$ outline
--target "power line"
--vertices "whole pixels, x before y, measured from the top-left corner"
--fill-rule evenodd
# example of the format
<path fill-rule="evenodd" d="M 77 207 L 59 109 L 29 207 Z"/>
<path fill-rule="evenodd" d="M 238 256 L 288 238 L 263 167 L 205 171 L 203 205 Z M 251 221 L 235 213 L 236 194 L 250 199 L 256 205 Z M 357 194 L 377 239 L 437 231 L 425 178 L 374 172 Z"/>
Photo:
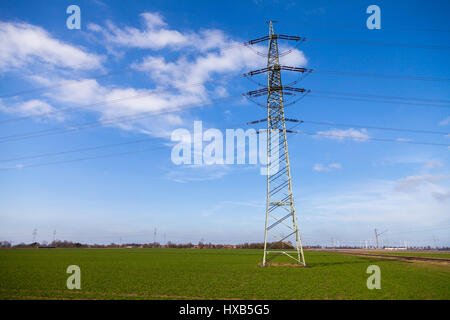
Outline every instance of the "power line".
<path fill-rule="evenodd" d="M 60 68 L 58 65 L 55 69 L 51 70 L 49 69 L 51 68 L 46 68 L 46 69 L 39 72 L 39 76 L 42 76 L 43 74 L 47 74 L 51 72 L 54 72 L 56 68 L 74 69 L 74 68 L 79 66 L 91 64 L 91 62 L 82 62 L 84 63 L 72 64 L 74 65 L 61 66 Z M 0 78 L 0 80 L 17 79 L 22 79 L 28 77 L 37 75 L 34 73 L 32 73 L 24 74 L 22 72 L 20 76 L 12 76 L 4 77 Z"/>
<path fill-rule="evenodd" d="M 115 232 L 104 232 L 101 236 L 97 234 L 93 236 L 85 234 L 81 235 L 72 233 L 59 233 L 60 236 L 71 237 L 77 236 L 85 238 L 95 239 L 102 238 L 116 238 L 120 235 L 130 238 L 131 237 L 150 236 L 153 230 L 145 230 L 143 231 Z M 389 235 L 394 235 L 406 233 L 426 232 L 440 230 L 447 230 L 450 226 L 435 227 L 431 226 L 429 228 L 421 229 L 410 230 L 400 231 L 395 232 L 389 231 Z M 168 237 L 178 239 L 195 239 L 198 235 L 181 235 L 167 234 Z M 11 237 L 15 237 L 26 236 L 25 233 L 3 233 L 3 236 Z M 327 238 L 310 236 L 305 232 L 306 237 L 310 240 L 319 241 L 325 241 Z M 245 242 L 249 241 L 260 242 L 264 239 L 251 239 L 239 240 L 232 240 L 235 241 L 241 241 Z M 343 242 L 350 243 L 357 243 L 363 240 L 367 240 L 368 239 L 361 239 L 357 240 L 346 240 Z M 229 239 L 208 239 L 214 241 L 229 241 Z M 372 238 L 368 240 L 374 240 Z"/>
<path fill-rule="evenodd" d="M 53 89 L 59 87 L 68 86 L 77 84 L 76 80 L 77 81 L 82 81 L 98 79 L 107 77 L 132 71 L 136 68 L 130 67 L 124 69 L 112 71 L 104 74 L 96 75 L 85 78 L 74 79 L 62 81 L 53 85 L 27 89 L 22 91 L 0 95 L 0 98 L 8 98 L 31 93 L 48 89 Z M 450 81 L 450 79 L 444 78 L 422 77 L 409 76 L 375 75 L 369 75 L 371 76 L 386 77 L 390 77 L 410 79 L 417 80 L 440 81 Z M 364 42 L 360 42 L 349 40 L 316 39 L 307 38 L 311 41 L 323 41 L 346 42 L 361 44 L 393 45 L 397 44 L 374 43 Z M 251 49 L 251 47 L 243 43 L 236 44 L 219 48 L 215 48 L 221 50 L 230 49 L 242 46 L 246 47 Z M 315 70 L 316 72 L 327 73 L 345 73 L 343 72 L 337 71 Z M 450 49 L 450 47 L 430 46 L 426 46 L 426 48 L 441 48 Z M 403 44 L 404 47 L 409 45 Z M 350 74 L 349 72 L 345 72 L 346 74 Z M 369 76 L 366 73 L 365 76 Z"/>
<path fill-rule="evenodd" d="M 439 50 L 449 50 L 450 46 L 437 45 L 419 44 L 394 43 L 376 42 L 363 41 L 349 40 L 336 39 L 318 38 L 312 38 L 306 37 L 305 41 L 322 42 L 328 42 L 346 44 L 366 45 L 375 46 L 397 47 L 412 48 L 430 49 Z"/>
<path fill-rule="evenodd" d="M 440 50 L 449 50 L 450 46 L 442 45 L 419 44 L 397 43 L 378 42 L 370 41 L 363 41 L 343 39 L 318 38 L 310 37 L 302 37 L 301 42 L 327 42 L 343 44 L 362 45 L 376 46 L 393 47 L 413 48 Z M 291 52 L 293 50 L 289 50 L 280 54 L 280 56 L 285 55 Z M 256 51 L 254 52 L 263 57 L 266 57 L 267 55 Z M 260 39 L 256 39 L 257 42 Z M 254 43 L 248 43 L 251 45 Z M 249 48 L 253 50 L 250 46 Z"/>
<path fill-rule="evenodd" d="M 366 26 L 356 25 L 339 24 L 321 23 L 312 22 L 304 21 L 280 21 L 280 23 L 285 24 L 298 24 L 314 26 L 325 27 L 329 27 L 336 28 L 336 27 L 353 29 L 368 30 Z M 382 29 L 390 32 L 398 30 L 407 31 L 415 31 L 436 32 L 450 32 L 450 29 L 423 28 L 415 28 L 399 26 L 392 26 L 384 27 L 384 25 Z"/>
<path fill-rule="evenodd" d="M 15 141 L 38 137 L 64 133 L 76 131 L 108 125 L 130 121 L 140 120 L 148 117 L 171 113 L 174 112 L 179 112 L 183 111 L 187 109 L 191 109 L 200 107 L 210 105 L 218 101 L 225 101 L 230 100 L 236 98 L 233 96 L 229 97 L 213 99 L 214 100 L 207 103 L 192 105 L 183 105 L 172 109 L 166 110 L 162 110 L 158 112 L 151 111 L 147 112 L 131 114 L 129 115 L 116 117 L 108 120 L 102 121 L 101 120 L 82 123 L 80 124 L 75 124 L 75 127 L 71 126 L 70 128 L 57 128 L 42 130 L 35 131 L 26 133 L 18 134 L 8 136 L 0 137 L 0 143 Z"/>
<path fill-rule="evenodd" d="M 385 127 L 371 126 L 355 124 L 342 123 L 330 122 L 317 121 L 309 120 L 303 120 L 304 123 L 309 124 L 331 126 L 357 127 L 361 128 L 365 128 L 379 130 L 394 131 L 401 132 L 420 133 L 427 134 L 448 135 L 450 134 L 449 132 L 435 131 L 422 130 L 412 129 L 399 128 Z"/>
<path fill-rule="evenodd" d="M 450 78 L 445 78 L 425 76 L 402 75 L 394 74 L 386 74 L 370 73 L 366 73 L 346 71 L 333 70 L 313 69 L 314 73 L 332 74 L 341 75 L 351 76 L 364 77 L 383 78 L 400 79 L 410 80 L 427 81 L 436 81 L 449 82 Z"/>
<path fill-rule="evenodd" d="M 337 70 L 328 70 L 314 69 L 314 73 L 334 74 L 341 75 L 359 77 L 381 78 L 400 79 L 410 80 L 427 81 L 441 81 L 446 82 L 450 81 L 450 78 L 444 78 L 424 76 L 401 75 L 395 74 L 368 73 L 364 72 L 341 71 Z"/>
<path fill-rule="evenodd" d="M 15 92 L 9 93 L 0 94 L 0 98 L 9 98 L 40 91 L 62 87 L 68 86 L 75 85 L 79 83 L 79 81 L 85 81 L 98 79 L 105 78 L 111 76 L 125 73 L 137 70 L 137 71 L 141 71 L 140 69 L 132 66 L 122 69 L 116 70 L 102 74 L 96 75 L 75 79 L 60 81 L 54 84 L 47 86 L 37 87 Z M 223 47 L 215 48 L 217 50 L 225 50 L 232 49 L 240 47 L 244 47 L 247 45 L 244 43 L 234 43 L 236 44 L 228 45 Z"/>
<path fill-rule="evenodd" d="M 98 106 L 112 104 L 134 99 L 136 99 L 154 95 L 164 92 L 168 92 L 194 86 L 200 86 L 206 83 L 222 81 L 238 76 L 237 74 L 232 76 L 227 76 L 212 80 L 208 80 L 203 82 L 193 83 L 173 88 L 147 93 L 135 95 L 127 97 L 110 100 L 102 101 L 75 107 L 70 107 L 57 110 L 34 115 L 23 116 L 0 121 L 0 124 L 19 121 L 34 118 L 49 116 L 57 114 L 73 112 L 82 109 Z M 359 73 L 340 71 L 315 69 L 314 73 L 326 73 L 355 76 L 362 76 L 388 78 L 401 78 L 413 80 L 444 81 L 450 81 L 450 79 L 445 78 L 422 77 L 397 75 L 381 74 Z M 347 93 L 347 95 L 364 96 L 382 97 L 394 99 L 403 99 L 410 100 L 431 101 L 446 103 L 450 101 L 446 100 L 435 99 L 405 98 L 386 96 L 369 95 L 365 94 Z M 448 107 L 446 106 L 428 104 L 429 106 L 442 107 Z M 337 94 L 345 94 L 343 93 L 335 93 L 328 91 L 328 93 Z"/>
<path fill-rule="evenodd" d="M 346 95 L 360 97 L 382 98 L 383 99 L 404 100 L 416 101 L 433 102 L 446 103 L 450 105 L 450 100 L 438 99 L 423 98 L 411 97 L 404 97 L 385 95 L 381 95 L 362 93 L 337 92 L 335 91 L 316 90 L 312 89 L 313 92 L 316 93 L 330 94 L 337 95 Z"/>
<path fill-rule="evenodd" d="M 446 108 L 450 108 L 450 106 L 448 105 L 434 104 L 428 103 L 430 104 L 420 103 L 409 102 L 395 101 L 380 100 L 368 99 L 363 99 L 359 98 L 343 97 L 332 96 L 322 95 L 315 95 L 312 90 L 308 97 L 313 97 L 311 98 L 335 99 L 351 101 L 355 101 L 370 102 L 375 103 L 392 104 L 403 105 L 420 106 L 427 107 Z"/>
<path fill-rule="evenodd" d="M 8 162 L 20 160 L 24 160 L 40 158 L 45 157 L 61 155 L 80 152 L 97 150 L 102 149 L 119 146 L 134 144 L 142 142 L 146 142 L 154 140 L 159 138 L 153 137 L 154 138 L 149 138 L 137 140 L 123 142 L 119 143 L 104 145 L 89 147 L 70 150 L 55 152 L 39 154 L 6 159 L 0 159 L 0 162 Z"/>
<path fill-rule="evenodd" d="M 101 155 L 79 158 L 50 162 L 41 163 L 15 167 L 4 168 L 0 168 L 0 170 L 14 170 L 26 168 L 39 167 L 54 165 L 61 164 L 70 163 L 89 160 L 105 158 L 117 156 L 133 154 L 164 149 L 169 148 L 169 146 L 162 146 L 158 147 L 143 149 L 131 151 L 119 152 Z"/>
<path fill-rule="evenodd" d="M 420 106 L 427 107 L 446 108 L 450 108 L 450 105 L 441 104 L 435 103 L 423 103 L 403 101 L 400 99 L 406 100 L 410 100 L 425 101 L 425 99 L 416 98 L 398 97 L 378 95 L 365 94 L 355 93 L 350 93 L 327 91 L 317 91 L 309 90 L 298 99 L 293 101 L 287 100 L 285 101 L 287 102 L 285 106 L 289 106 L 297 103 L 302 99 L 306 97 L 329 99 L 336 99 L 352 101 L 358 101 L 375 103 L 392 104 L 403 105 Z M 367 99 L 359 98 L 352 98 L 355 97 L 368 97 L 389 98 L 393 99 L 392 101 L 384 100 Z M 255 104 L 260 107 L 265 108 L 264 105 L 259 103 L 246 95 L 247 99 Z M 320 94 L 318 95 L 314 92 L 326 92 L 331 95 Z M 344 97 L 336 96 L 332 95 L 343 95 Z M 348 95 L 351 97 L 346 97 L 344 95 Z M 439 101 L 445 102 L 445 100 L 441 100 Z M 432 100 L 438 100 L 437 98 Z M 395 101 L 395 99 L 398 100 L 400 101 Z"/>
<path fill-rule="evenodd" d="M 56 114 L 72 112 L 81 109 L 104 105 L 112 104 L 130 100 L 135 99 L 156 95 L 164 92 L 168 92 L 182 89 L 190 87 L 201 86 L 206 83 L 210 83 L 217 82 L 230 79 L 241 75 L 237 74 L 235 75 L 222 77 L 211 80 L 207 80 L 203 82 L 198 82 L 172 88 L 168 89 L 154 91 L 149 93 L 145 93 L 121 98 L 97 102 L 90 104 L 74 107 L 70 107 L 48 112 L 32 115 L 13 118 L 0 121 L 0 125 L 1 124 L 23 120 L 33 118 L 49 116 Z"/>
<path fill-rule="evenodd" d="M 352 137 L 344 134 L 342 135 L 334 134 L 330 134 L 323 132 L 309 132 L 301 131 L 300 134 L 308 135 L 313 136 L 322 136 L 329 137 L 337 139 L 347 139 L 359 141 L 370 141 L 385 142 L 402 143 L 411 144 L 426 145 L 437 146 L 450 147 L 450 144 L 439 143 L 427 142 L 409 140 L 389 139 L 382 138 L 364 137 Z"/>
<path fill-rule="evenodd" d="M 394 235 L 408 233 L 425 232 L 438 230 L 442 230 L 449 229 L 450 227 L 450 225 L 448 226 L 434 227 L 422 229 L 410 230 L 401 231 L 393 232 L 389 232 L 390 235 Z"/>
<path fill-rule="evenodd" d="M 97 150 L 121 146 L 134 144 L 156 140 L 161 138 L 155 137 L 149 137 L 151 138 L 140 139 L 122 142 L 118 143 L 94 146 L 90 147 L 80 148 L 55 152 L 44 153 L 26 156 L 22 156 L 13 158 L 4 159 L 0 159 L 0 162 L 9 162 L 21 160 L 25 160 L 56 156 L 74 153 Z M 416 133 L 433 134 L 446 135 L 450 133 L 445 132 L 433 131 L 399 128 L 384 127 L 372 126 L 357 124 L 340 123 L 308 120 L 302 120 L 301 122 L 288 129 L 292 131 L 302 123 L 308 124 L 330 126 L 337 126 L 352 127 L 367 128 L 371 129 L 391 131 L 406 132 Z M 231 126 L 238 126 L 242 124 L 240 124 L 228 125 Z M 226 128 L 226 126 L 222 126 L 221 128 Z"/>
<path fill-rule="evenodd" d="M 142 142 L 146 142 L 161 139 L 157 137 L 152 137 L 150 138 L 142 139 L 123 142 L 120 143 L 103 145 L 90 147 L 62 151 L 56 152 L 39 154 L 8 159 L 4 159 L 0 160 L 0 162 L 8 162 L 27 159 L 32 159 L 74 153 L 97 150 L 119 146 L 134 144 Z M 57 164 L 69 162 L 82 161 L 90 159 L 96 159 L 97 155 L 92 157 L 89 157 L 71 160 L 64 160 L 53 162 L 49 162 L 38 164 L 30 165 L 31 167 L 38 166 L 44 166 L 53 164 Z M 120 152 L 104 156 L 102 155 L 98 156 L 101 158 L 116 155 L 121 155 L 128 154 L 128 152 Z M 0 169 L 16 169 L 30 167 L 27 165 L 23 166 L 18 166 L 7 168 L 0 168 Z M 233 126 L 244 125 L 245 123 L 230 125 Z M 165 146 L 160 148 L 168 148 L 170 146 Z M 130 153 L 136 153 L 134 151 L 130 151 Z M 221 127 L 225 129 L 225 126 Z M 141 152 L 139 149 L 137 152 Z M 157 147 L 155 150 L 159 149 Z M 149 148 L 145 150 L 150 150 Z"/>
<path fill-rule="evenodd" d="M 85 81 L 98 79 L 107 77 L 132 71 L 133 69 L 130 67 L 125 69 L 111 72 L 95 76 L 91 76 L 86 78 L 73 79 L 62 81 L 49 86 L 45 86 L 33 88 L 16 92 L 4 94 L 0 95 L 0 98 L 9 98 L 32 93 L 44 90 L 51 89 L 73 85 L 77 84 L 81 81 Z"/>
<path fill-rule="evenodd" d="M 243 43 L 239 42 L 231 45 L 223 46 L 224 47 L 211 48 L 211 50 L 224 50 L 231 49 L 246 45 Z M 92 64 L 89 62 L 82 62 L 84 63 L 80 63 L 71 65 L 62 66 L 58 66 L 55 68 L 62 69 L 73 69 L 80 66 Z M 11 76 L 4 78 L 0 78 L 0 80 L 11 79 L 22 79 L 28 77 L 37 75 L 34 73 L 29 73 L 29 74 L 17 76 Z M 244 26 L 241 26 L 237 28 L 229 29 L 227 31 L 241 30 L 244 28 L 249 29 L 256 26 L 262 26 L 262 22 L 257 24 L 252 24 Z M 56 70 L 51 70 L 47 69 L 39 72 L 39 77 L 43 74 L 47 74 Z M 120 70 L 118 71 L 113 71 L 113 73 L 118 72 L 120 72 Z M 130 68 L 126 68 L 125 67 L 124 71 L 126 70 Z M 98 76 L 93 76 L 96 77 Z"/>
<path fill-rule="evenodd" d="M 351 137 L 347 135 L 328 134 L 324 132 L 314 132 L 299 131 L 292 134 L 295 135 L 300 134 L 312 136 L 322 136 L 340 139 L 346 139 L 364 141 L 389 142 L 396 143 L 402 143 L 424 145 L 439 146 L 450 147 L 450 144 L 428 142 L 409 140 L 388 139 L 369 137 Z M 170 146 L 164 146 L 155 148 L 133 151 L 129 151 L 89 157 L 65 160 L 20 166 L 5 168 L 1 168 L 0 170 L 7 170 L 46 166 L 58 164 L 69 163 L 94 159 L 103 158 L 143 152 L 167 148 Z M 32 158 L 44 157 L 48 155 L 54 155 L 79 152 L 80 151 L 101 149 L 115 146 L 135 143 L 145 141 L 143 140 L 136 140 L 122 143 L 78 149 L 59 152 L 51 154 L 44 154 L 27 157 Z M 395 128 L 381 128 L 388 130 L 398 130 Z M 152 140 L 157 138 L 149 138 L 145 140 Z M 327 124 L 338 125 L 335 123 L 325 123 Z M 313 121 L 304 121 L 307 123 Z M 372 127 L 379 129 L 380 127 Z M 403 131 L 404 129 L 397 129 Z M 355 124 L 350 126 L 356 126 Z"/>

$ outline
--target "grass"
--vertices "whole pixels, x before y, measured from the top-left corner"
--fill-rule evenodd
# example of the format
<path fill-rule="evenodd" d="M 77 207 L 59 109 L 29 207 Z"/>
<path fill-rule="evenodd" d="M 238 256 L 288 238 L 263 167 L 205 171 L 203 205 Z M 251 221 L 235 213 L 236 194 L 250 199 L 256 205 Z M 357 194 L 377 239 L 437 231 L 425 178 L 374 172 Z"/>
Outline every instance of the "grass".
<path fill-rule="evenodd" d="M 264 268 L 257 266 L 261 259 L 261 250 L 175 249 L 16 249 L 12 250 L 0 250 L 0 299 L 183 299 L 384 299 L 450 299 L 450 267 L 446 265 L 390 260 L 379 258 L 354 256 L 336 253 L 307 251 L 305 254 L 309 268 L 276 267 Z M 67 290 L 66 285 L 67 276 L 66 268 L 73 263 L 81 268 L 81 290 Z M 381 290 L 369 290 L 366 286 L 367 275 L 366 270 L 370 264 L 377 264 L 381 269 Z M 280 264 L 288 261 L 279 260 Z"/>

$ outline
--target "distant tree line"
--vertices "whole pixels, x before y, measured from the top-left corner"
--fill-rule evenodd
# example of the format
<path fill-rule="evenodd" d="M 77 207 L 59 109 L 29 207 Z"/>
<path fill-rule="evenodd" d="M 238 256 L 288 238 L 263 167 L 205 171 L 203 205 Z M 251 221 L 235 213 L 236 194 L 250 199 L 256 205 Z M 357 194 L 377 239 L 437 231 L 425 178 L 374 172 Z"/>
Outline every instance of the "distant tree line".
<path fill-rule="evenodd" d="M 106 244 L 86 244 L 64 240 L 64 241 L 59 240 L 48 243 L 46 242 L 41 243 L 37 242 L 31 243 L 21 243 L 14 245 L 7 241 L 0 241 L 0 248 L 80 248 L 130 248 L 128 247 L 137 248 L 196 248 L 205 249 L 209 248 L 216 249 L 228 248 L 255 249 L 264 249 L 264 243 L 247 243 L 234 245 L 226 244 L 216 244 L 199 242 L 198 244 L 188 243 L 174 243 L 169 241 L 167 244 L 163 245 L 158 242 L 148 243 L 132 243 L 118 244 L 114 243 Z M 291 249 L 294 247 L 289 243 L 274 242 L 272 243 L 268 243 L 268 248 L 277 249 L 283 248 L 287 249 Z"/>
<path fill-rule="evenodd" d="M 169 242 L 165 245 L 158 242 L 148 243 L 132 243 L 118 244 L 114 243 L 106 244 L 86 244 L 78 242 L 56 240 L 50 243 L 44 242 L 41 243 L 37 242 L 27 244 L 22 242 L 14 245 L 8 241 L 0 241 L 0 248 L 6 249 L 9 248 L 85 248 L 181 248 L 210 249 L 220 249 L 224 248 L 241 249 L 264 249 L 264 242 L 254 243 L 246 243 L 234 245 L 226 244 L 216 244 L 199 242 L 198 244 L 188 243 L 177 243 Z M 267 248 L 274 249 L 294 249 L 294 246 L 289 242 L 273 242 L 267 244 Z M 320 246 L 304 246 L 305 249 L 317 249 L 324 248 L 328 249 L 332 248 L 339 249 L 361 249 L 361 247 L 353 246 L 325 247 Z M 429 246 L 423 247 L 407 247 L 411 250 L 436 250 L 436 248 Z M 438 250 L 446 251 L 450 250 L 450 247 L 440 247 Z"/>

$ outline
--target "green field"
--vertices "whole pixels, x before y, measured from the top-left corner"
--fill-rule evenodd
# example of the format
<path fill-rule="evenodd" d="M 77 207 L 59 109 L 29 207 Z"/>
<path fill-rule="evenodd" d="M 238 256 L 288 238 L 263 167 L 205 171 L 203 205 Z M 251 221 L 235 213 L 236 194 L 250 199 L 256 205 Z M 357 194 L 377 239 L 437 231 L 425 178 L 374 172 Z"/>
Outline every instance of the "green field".
<path fill-rule="evenodd" d="M 379 258 L 354 256 L 336 253 L 307 251 L 305 255 L 310 268 L 290 267 L 285 266 L 265 268 L 257 266 L 261 259 L 261 250 L 220 249 L 15 249 L 0 251 L 0 299 L 59 299 L 63 298 L 76 299 L 269 299 L 450 299 L 450 268 L 447 264 L 401 261 Z M 66 285 L 66 268 L 70 265 L 78 265 L 81 269 L 81 290 L 67 290 Z M 369 290 L 366 286 L 367 275 L 366 268 L 372 264 L 377 264 L 381 269 L 381 290 Z"/>

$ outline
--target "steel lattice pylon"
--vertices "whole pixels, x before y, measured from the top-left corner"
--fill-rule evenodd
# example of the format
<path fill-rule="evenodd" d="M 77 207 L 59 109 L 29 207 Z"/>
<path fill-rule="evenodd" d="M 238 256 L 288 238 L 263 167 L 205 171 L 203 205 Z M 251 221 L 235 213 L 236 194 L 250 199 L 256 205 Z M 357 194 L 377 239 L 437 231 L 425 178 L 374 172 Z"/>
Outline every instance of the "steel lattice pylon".
<path fill-rule="evenodd" d="M 272 21 L 270 21 L 269 26 L 267 72 L 267 164 L 267 198 L 264 245 L 263 267 L 269 261 L 278 256 L 283 254 L 295 260 L 300 264 L 306 265 L 298 226 L 293 197 L 286 130 L 283 102 L 283 88 L 281 78 L 281 67 L 279 61 L 278 42 L 277 44 L 278 35 L 274 35 Z M 272 137 L 273 131 L 278 132 L 278 143 L 273 144 Z M 279 154 L 275 159 L 271 158 L 273 154 Z M 279 168 L 275 173 L 271 172 L 273 168 Z M 276 147 L 278 150 L 274 151 Z"/>

